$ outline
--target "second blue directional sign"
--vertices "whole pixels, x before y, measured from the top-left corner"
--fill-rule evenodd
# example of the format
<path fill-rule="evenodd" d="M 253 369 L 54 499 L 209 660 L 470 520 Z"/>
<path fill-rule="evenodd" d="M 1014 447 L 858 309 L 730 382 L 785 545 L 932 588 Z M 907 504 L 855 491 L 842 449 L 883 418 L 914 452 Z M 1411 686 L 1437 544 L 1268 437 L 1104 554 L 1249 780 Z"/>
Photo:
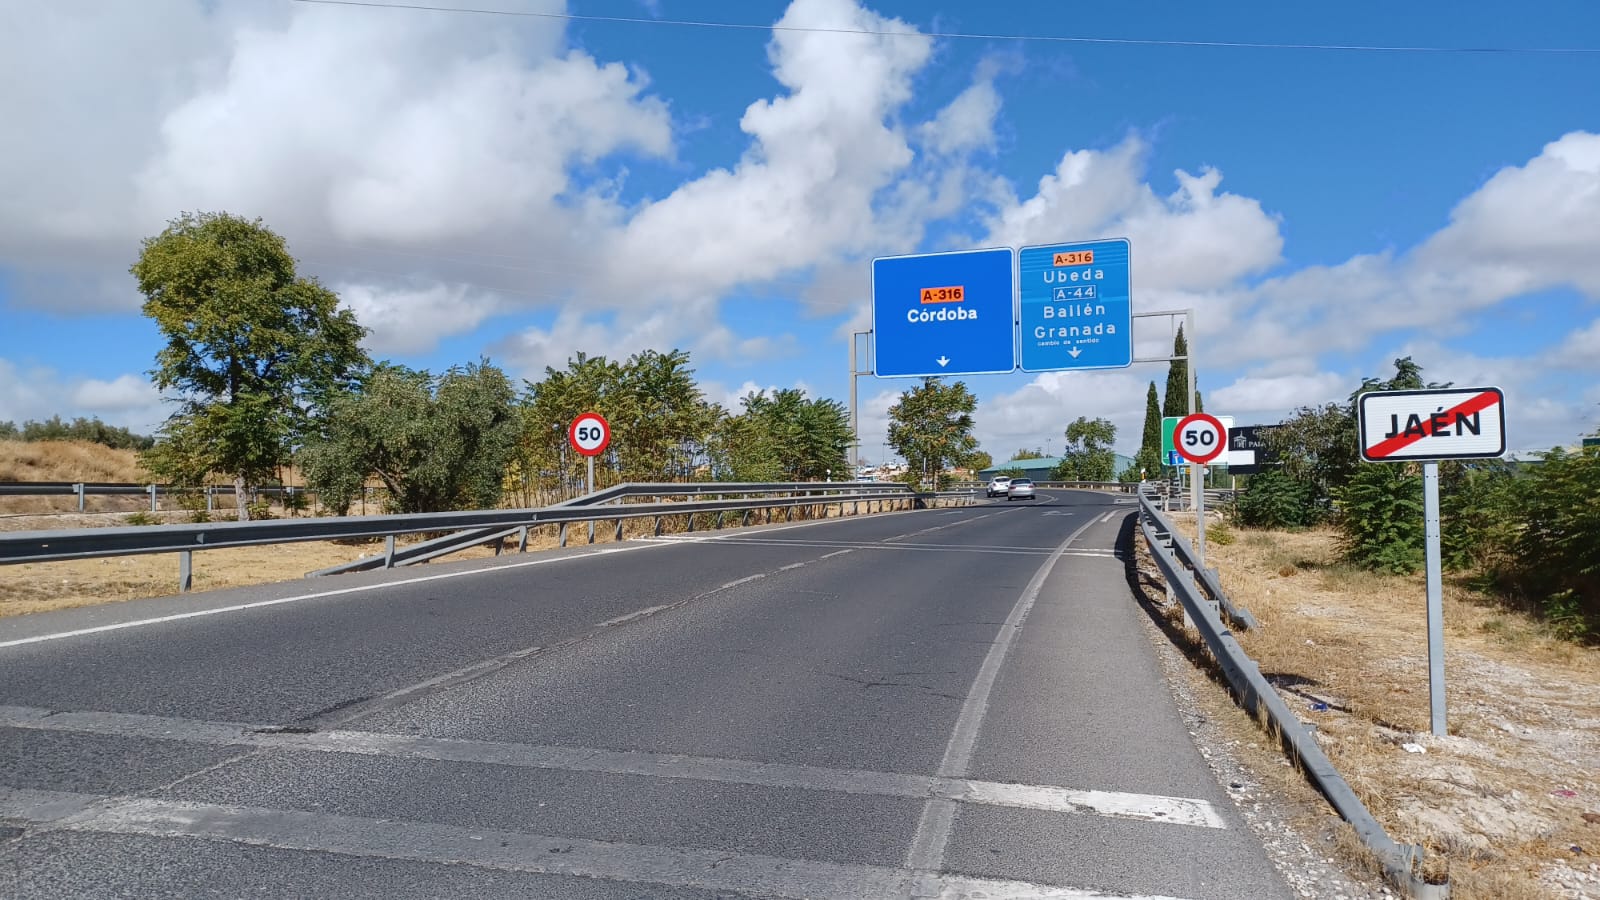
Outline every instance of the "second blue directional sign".
<path fill-rule="evenodd" d="M 1021 369 L 1028 372 L 1125 367 L 1133 363 L 1130 291 L 1131 245 L 1127 239 L 1111 240 L 1021 248 L 1020 257 L 1020 321 Z"/>
<path fill-rule="evenodd" d="M 873 261 L 872 275 L 874 354 L 874 374 L 881 377 L 1006 373 L 1015 370 L 1014 283 L 1014 252 L 1009 248 L 880 258 Z"/>

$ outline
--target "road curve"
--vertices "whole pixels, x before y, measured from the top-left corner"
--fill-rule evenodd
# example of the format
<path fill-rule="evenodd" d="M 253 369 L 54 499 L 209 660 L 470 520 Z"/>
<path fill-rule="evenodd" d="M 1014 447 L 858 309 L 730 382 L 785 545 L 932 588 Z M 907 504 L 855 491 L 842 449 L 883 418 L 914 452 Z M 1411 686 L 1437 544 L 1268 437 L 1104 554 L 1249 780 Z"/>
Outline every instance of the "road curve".
<path fill-rule="evenodd" d="M 0 622 L 0 896 L 30 898 L 243 896 L 653 898 L 1157 897 L 1214 900 L 1292 896 L 1193 745 L 1167 691 L 1126 579 L 1130 505 L 1113 495 L 1047 490 L 1039 500 L 674 536 L 615 545 L 76 610 Z"/>

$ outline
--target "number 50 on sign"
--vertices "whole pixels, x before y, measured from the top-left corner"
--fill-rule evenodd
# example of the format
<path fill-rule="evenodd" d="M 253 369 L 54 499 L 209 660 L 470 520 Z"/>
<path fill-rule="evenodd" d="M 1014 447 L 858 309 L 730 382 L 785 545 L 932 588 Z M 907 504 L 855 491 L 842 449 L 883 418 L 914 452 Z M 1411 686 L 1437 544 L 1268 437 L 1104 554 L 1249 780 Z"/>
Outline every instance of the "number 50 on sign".
<path fill-rule="evenodd" d="M 1179 421 L 1175 430 L 1175 442 L 1178 452 L 1191 463 L 1203 465 L 1215 459 L 1225 451 L 1227 442 L 1227 429 L 1220 420 L 1206 413 L 1195 413 Z"/>

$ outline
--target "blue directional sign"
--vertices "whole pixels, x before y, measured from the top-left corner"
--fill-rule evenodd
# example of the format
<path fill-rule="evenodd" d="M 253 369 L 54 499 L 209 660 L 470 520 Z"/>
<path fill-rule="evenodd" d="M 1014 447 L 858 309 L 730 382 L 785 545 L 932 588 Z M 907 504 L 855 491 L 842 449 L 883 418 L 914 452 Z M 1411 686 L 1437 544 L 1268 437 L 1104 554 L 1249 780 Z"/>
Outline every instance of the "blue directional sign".
<path fill-rule="evenodd" d="M 1133 363 L 1130 291 L 1131 244 L 1126 238 L 1101 241 L 1021 248 L 1020 257 L 1020 319 L 1021 369 L 1029 372 L 1126 367 Z"/>
<path fill-rule="evenodd" d="M 879 258 L 872 262 L 874 374 L 881 377 L 962 375 L 1012 372 L 1015 368 L 1014 251 L 1008 247 L 973 251 Z"/>

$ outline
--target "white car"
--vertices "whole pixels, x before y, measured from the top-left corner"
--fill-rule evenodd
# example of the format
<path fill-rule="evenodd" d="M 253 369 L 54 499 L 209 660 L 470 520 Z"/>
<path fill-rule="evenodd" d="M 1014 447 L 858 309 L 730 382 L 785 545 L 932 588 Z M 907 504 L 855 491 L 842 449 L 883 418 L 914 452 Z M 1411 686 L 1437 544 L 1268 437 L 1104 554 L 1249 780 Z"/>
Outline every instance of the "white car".
<path fill-rule="evenodd" d="M 986 495 L 989 498 L 1001 496 L 1007 496 L 1011 478 L 1003 476 L 997 476 L 988 483 Z"/>

